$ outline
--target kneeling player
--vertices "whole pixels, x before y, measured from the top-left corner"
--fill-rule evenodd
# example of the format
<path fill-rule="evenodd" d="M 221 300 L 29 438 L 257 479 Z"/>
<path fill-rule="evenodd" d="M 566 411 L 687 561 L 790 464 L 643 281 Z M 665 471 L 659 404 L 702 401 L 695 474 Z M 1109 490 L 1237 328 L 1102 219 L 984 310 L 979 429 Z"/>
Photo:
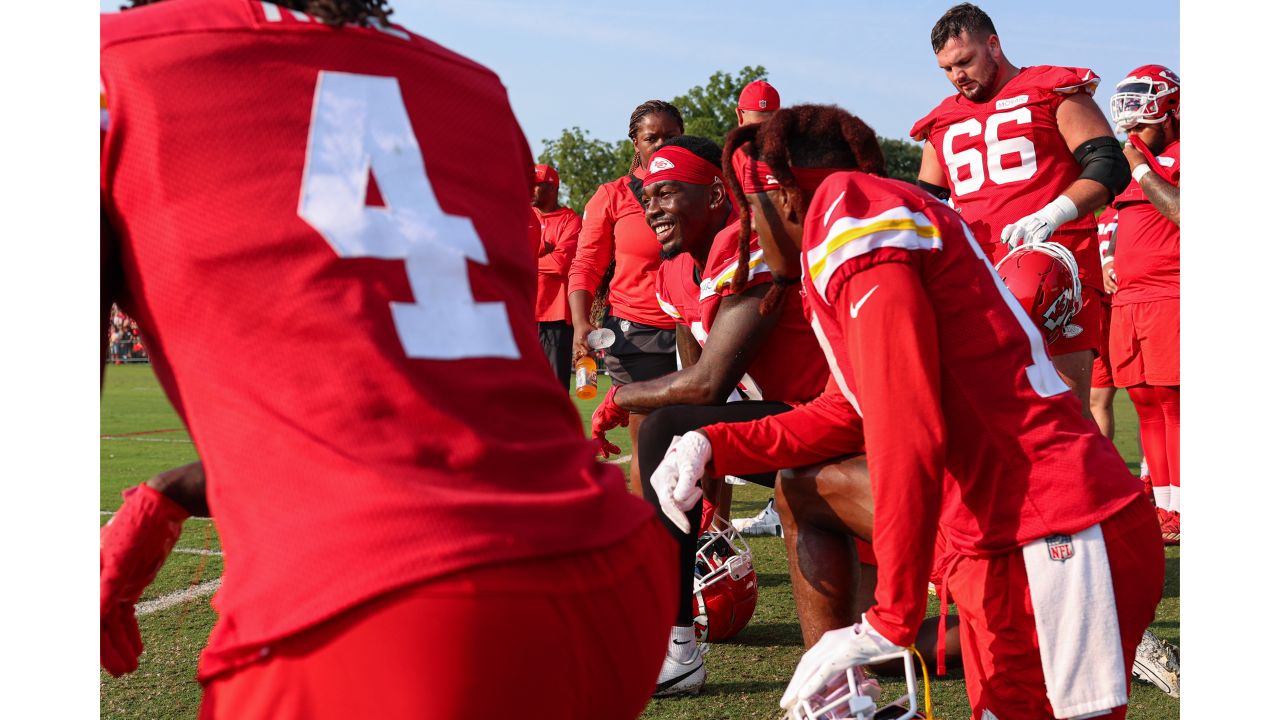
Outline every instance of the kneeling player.
<path fill-rule="evenodd" d="M 990 266 L 960 217 L 919 188 L 860 172 L 880 155 L 873 131 L 860 121 L 835 107 L 803 106 L 783 110 L 760 129 L 751 149 L 772 168 L 782 188 L 749 197 L 767 260 L 778 276 L 803 281 L 814 325 L 843 394 L 863 418 L 876 514 L 873 537 L 880 569 L 874 606 L 854 626 L 829 632 L 803 657 L 781 703 L 787 709 L 818 693 L 845 668 L 912 644 L 924 612 L 933 541 L 939 529 L 958 554 L 948 582 L 960 616 L 966 680 L 975 717 L 1049 718 L 1125 712 L 1129 664 L 1160 599 L 1163 572 L 1158 526 L 1121 457 L 1081 412 L 1049 359 L 1042 337 Z M 674 513 L 697 495 L 691 490 L 715 448 L 694 432 L 677 445 L 679 479 L 658 491 Z M 1082 669 L 1076 660 L 1085 653 L 1100 660 Z M 728 148 L 748 139 L 736 130 Z"/>

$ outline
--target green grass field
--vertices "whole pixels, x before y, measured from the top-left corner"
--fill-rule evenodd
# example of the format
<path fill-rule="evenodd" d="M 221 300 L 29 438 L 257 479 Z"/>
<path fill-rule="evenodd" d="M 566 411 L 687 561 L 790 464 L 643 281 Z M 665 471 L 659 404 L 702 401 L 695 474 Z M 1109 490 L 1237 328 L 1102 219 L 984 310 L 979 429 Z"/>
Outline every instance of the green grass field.
<path fill-rule="evenodd" d="M 708 657 L 708 681 L 701 696 L 653 701 L 642 717 L 653 720 L 772 719 L 781 715 L 776 703 L 803 651 L 790 590 L 784 548 L 781 538 L 750 538 L 760 585 L 760 601 L 751 623 L 733 642 L 713 646 Z M 120 491 L 159 472 L 197 459 L 190 440 L 147 365 L 109 366 L 103 393 L 101 421 L 101 503 L 103 524 L 120 503 Z M 139 622 L 146 649 L 137 672 L 117 680 L 100 672 L 100 707 L 103 718 L 195 718 L 201 691 L 194 679 L 197 659 L 215 619 L 206 595 L 140 615 Z M 216 531 L 208 520 L 190 520 L 170 559 L 143 598 L 144 603 L 184 590 L 205 586 L 221 575 L 222 563 Z M 1176 645 L 1180 641 L 1179 548 L 1166 549 L 1166 585 L 1153 631 Z M 1164 720 L 1179 716 L 1179 703 L 1148 685 L 1134 682 L 1129 717 L 1141 720 Z M 937 718 L 960 719 L 969 715 L 963 680 L 957 667 L 946 677 L 931 682 Z M 1117 399 L 1117 445 L 1136 473 L 1138 462 L 1135 414 L 1123 392 Z M 766 489 L 748 485 L 735 489 L 734 516 L 754 515 L 768 498 Z M 626 455 L 632 451 L 625 431 L 610 434 Z M 594 402 L 577 402 L 586 429 Z M 901 682 L 884 682 L 886 695 L 902 693 Z M 936 600 L 931 600 L 931 613 L 937 613 Z"/>

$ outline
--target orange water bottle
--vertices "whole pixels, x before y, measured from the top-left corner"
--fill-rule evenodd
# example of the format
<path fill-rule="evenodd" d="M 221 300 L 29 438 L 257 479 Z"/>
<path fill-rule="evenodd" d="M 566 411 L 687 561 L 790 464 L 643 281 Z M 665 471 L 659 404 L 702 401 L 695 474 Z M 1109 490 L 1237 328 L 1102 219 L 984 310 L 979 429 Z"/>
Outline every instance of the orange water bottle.
<path fill-rule="evenodd" d="M 597 395 L 597 374 L 598 364 L 597 359 L 602 359 L 607 348 L 611 347 L 615 340 L 615 335 L 613 331 L 607 328 L 592 330 L 586 337 L 586 343 L 591 351 L 579 359 L 575 366 L 575 394 L 577 398 L 585 400 L 594 399 Z"/>

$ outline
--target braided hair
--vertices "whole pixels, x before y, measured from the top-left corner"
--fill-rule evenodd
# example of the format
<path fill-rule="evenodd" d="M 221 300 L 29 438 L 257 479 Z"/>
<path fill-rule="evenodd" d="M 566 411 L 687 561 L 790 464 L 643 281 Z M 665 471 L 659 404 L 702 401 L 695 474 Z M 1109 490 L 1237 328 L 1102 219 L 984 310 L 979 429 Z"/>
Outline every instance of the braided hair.
<path fill-rule="evenodd" d="M 726 181 L 744 214 L 739 229 L 739 258 L 732 285 L 735 292 L 740 291 L 748 279 L 751 233 L 750 208 L 741 182 L 733 168 L 733 155 L 741 147 L 748 157 L 766 162 L 782 188 L 801 192 L 792 168 L 843 168 L 881 176 L 886 176 L 884 157 L 874 131 L 859 118 L 836 106 L 810 104 L 782 108 L 764 123 L 741 126 L 733 130 L 726 139 L 722 160 Z M 794 283 L 795 279 L 783 278 L 774 273 L 774 284 L 762 302 L 761 314 L 770 314 L 779 307 L 786 286 Z"/>
<path fill-rule="evenodd" d="M 628 133 L 628 138 L 634 143 L 639 130 L 639 125 L 647 115 L 658 113 L 665 113 L 671 116 L 676 122 L 682 134 L 684 130 L 684 124 L 682 116 L 678 108 L 670 103 L 660 100 L 649 100 L 636 107 L 630 117 Z M 631 172 L 640 167 L 641 160 L 638 150 L 632 158 Z"/>
<path fill-rule="evenodd" d="M 383 26 L 390 25 L 389 17 L 393 12 L 385 0 L 273 0 L 274 4 L 289 9 L 301 11 L 332 27 L 341 27 L 349 24 L 368 26 L 375 23 Z M 131 0 L 130 4 L 122 9 L 130 9 L 155 4 L 162 0 Z"/>

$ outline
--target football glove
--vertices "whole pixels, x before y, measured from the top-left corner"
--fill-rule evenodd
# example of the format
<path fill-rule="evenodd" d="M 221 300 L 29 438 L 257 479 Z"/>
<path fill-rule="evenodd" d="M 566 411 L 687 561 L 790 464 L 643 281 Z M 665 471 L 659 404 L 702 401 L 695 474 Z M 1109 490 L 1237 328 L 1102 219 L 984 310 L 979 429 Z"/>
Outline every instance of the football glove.
<path fill-rule="evenodd" d="M 186 510 L 147 484 L 125 491 L 125 503 L 100 532 L 100 573 L 101 665 L 113 676 L 117 677 L 137 669 L 139 657 L 143 649 L 134 608 L 143 591 L 154 579 L 179 537 L 182 524 L 189 515 Z"/>
<path fill-rule="evenodd" d="M 826 632 L 813 647 L 803 655 L 788 686 L 781 697 L 780 706 L 789 711 L 798 703 L 819 693 L 833 680 L 853 666 L 860 666 L 888 654 L 901 652 L 905 649 L 885 638 L 868 623 L 864 613 L 862 621 L 851 626 Z"/>
<path fill-rule="evenodd" d="M 1046 242 L 1055 230 L 1063 224 L 1077 218 L 1078 210 L 1073 202 L 1064 195 L 1060 195 L 1047 205 L 1035 213 L 1022 218 L 1013 224 L 1006 226 L 1001 233 L 1001 239 L 1011 249 L 1022 244 L 1033 244 Z"/>
<path fill-rule="evenodd" d="M 675 437 L 662 461 L 649 480 L 657 495 L 662 511 L 673 524 L 686 533 L 690 533 L 692 529 L 686 513 L 698 504 L 704 494 L 699 482 L 711 457 L 711 446 L 705 435 L 695 431 Z"/>
<path fill-rule="evenodd" d="M 628 424 L 630 413 L 617 405 L 613 399 L 619 385 L 610 388 L 604 399 L 592 414 L 592 437 L 600 442 L 600 452 L 606 460 L 612 454 L 621 454 L 621 449 L 608 441 L 606 434 L 608 430 Z"/>

